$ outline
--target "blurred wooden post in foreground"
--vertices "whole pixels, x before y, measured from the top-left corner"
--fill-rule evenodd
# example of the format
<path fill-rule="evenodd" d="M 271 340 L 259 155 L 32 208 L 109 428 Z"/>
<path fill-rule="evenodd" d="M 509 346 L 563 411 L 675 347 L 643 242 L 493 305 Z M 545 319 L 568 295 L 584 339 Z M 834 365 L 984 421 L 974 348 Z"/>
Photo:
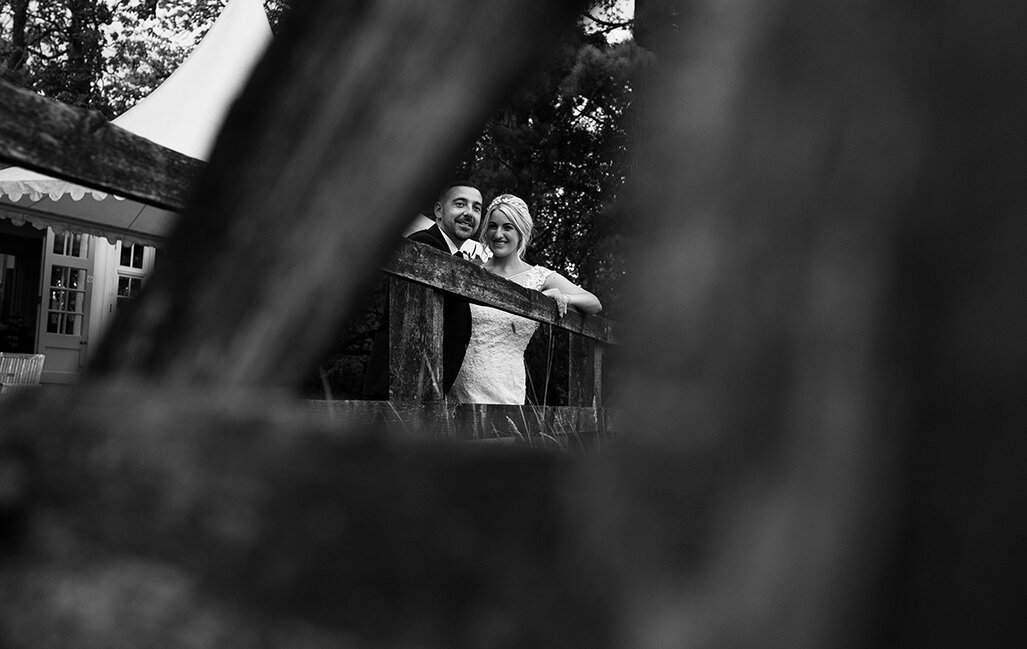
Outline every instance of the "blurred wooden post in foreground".
<path fill-rule="evenodd" d="M 907 7 L 888 2 L 695 2 L 653 47 L 661 57 L 646 87 L 646 131 L 628 210 L 651 249 L 635 261 L 623 391 L 632 429 L 594 455 L 567 457 L 495 446 L 410 443 L 393 430 L 329 430 L 262 386 L 275 377 L 296 377 L 370 280 L 407 217 L 511 85 L 573 16 L 573 6 L 493 0 L 436 5 L 412 2 L 304 3 L 234 112 L 163 274 L 135 320 L 122 319 L 130 354 L 103 358 L 97 382 L 60 394 L 35 390 L 3 404 L 0 449 L 0 640 L 6 647 L 624 647 L 1021 646 L 1025 491 L 1025 222 L 1027 6 L 1004 0 L 980 8 L 951 0 Z M 260 275 L 237 282 L 238 269 L 254 258 Z M 303 320 L 330 324 L 304 333 Z"/>
<path fill-rule="evenodd" d="M 640 0 L 669 12 L 651 33 L 659 61 L 646 81 L 639 166 L 625 212 L 645 239 L 647 253 L 632 265 L 624 395 L 634 444 L 605 456 L 618 478 L 606 523 L 628 562 L 624 647 L 954 647 L 1023 644 L 1027 634 L 1013 603 L 1027 594 L 1027 518 L 1025 410 L 1027 375 L 1027 190 L 1027 85 L 1027 5 L 1007 0 L 977 6 L 953 0 L 922 4 L 796 0 L 735 2 Z"/>

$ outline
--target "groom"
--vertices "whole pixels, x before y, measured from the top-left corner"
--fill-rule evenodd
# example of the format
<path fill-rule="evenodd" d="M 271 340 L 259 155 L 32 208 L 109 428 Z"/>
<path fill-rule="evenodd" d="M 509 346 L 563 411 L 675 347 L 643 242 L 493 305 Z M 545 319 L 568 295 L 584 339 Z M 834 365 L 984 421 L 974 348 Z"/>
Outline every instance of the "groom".
<path fill-rule="evenodd" d="M 457 254 L 464 242 L 476 234 L 482 218 L 483 198 L 481 190 L 471 181 L 460 180 L 451 183 L 444 188 L 434 206 L 435 225 L 410 234 L 407 239 L 434 247 L 449 254 Z M 462 364 L 471 329 L 470 309 L 466 299 L 446 294 L 443 304 L 443 354 L 442 393 L 448 393 Z M 385 314 L 375 336 L 365 375 L 364 396 L 371 399 L 389 399 L 389 326 L 388 302 Z"/>

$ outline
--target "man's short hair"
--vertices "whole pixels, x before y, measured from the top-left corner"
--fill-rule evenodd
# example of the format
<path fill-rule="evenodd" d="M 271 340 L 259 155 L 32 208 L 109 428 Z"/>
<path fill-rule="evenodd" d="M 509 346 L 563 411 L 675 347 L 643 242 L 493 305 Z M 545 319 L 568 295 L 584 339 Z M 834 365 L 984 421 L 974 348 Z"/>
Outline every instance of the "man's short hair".
<path fill-rule="evenodd" d="M 437 203 L 444 204 L 448 192 L 454 187 L 467 187 L 475 189 L 481 194 L 484 201 L 484 193 L 480 187 L 475 182 L 468 179 L 456 179 L 445 185 L 441 190 L 438 196 Z"/>

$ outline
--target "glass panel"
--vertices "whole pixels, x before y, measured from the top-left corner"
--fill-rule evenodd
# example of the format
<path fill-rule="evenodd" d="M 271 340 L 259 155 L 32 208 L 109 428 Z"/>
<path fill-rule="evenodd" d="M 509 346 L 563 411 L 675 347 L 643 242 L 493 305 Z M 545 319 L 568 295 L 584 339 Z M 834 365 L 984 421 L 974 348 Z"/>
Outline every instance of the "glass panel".
<path fill-rule="evenodd" d="M 89 256 L 89 249 L 88 240 L 85 234 L 73 234 L 70 232 L 63 232 L 59 233 L 53 232 L 53 254 L 68 257 L 76 257 L 83 259 Z"/>
<path fill-rule="evenodd" d="M 82 318 L 78 315 L 58 314 L 53 313 L 49 315 L 47 329 L 48 333 L 52 333 L 66 335 L 80 335 Z"/>
<path fill-rule="evenodd" d="M 85 295 L 83 291 L 52 290 L 50 300 L 48 306 L 48 310 L 52 312 L 84 313 L 85 301 Z"/>
<path fill-rule="evenodd" d="M 58 255 L 85 258 L 88 256 L 88 241 L 85 235 L 65 232 L 63 233 L 55 233 L 52 252 Z"/>
<path fill-rule="evenodd" d="M 51 266 L 51 288 L 62 288 L 81 289 L 85 287 L 87 275 L 86 270 L 57 265 Z"/>
<path fill-rule="evenodd" d="M 123 276 L 119 276 L 118 281 L 118 298 L 134 299 L 141 288 L 142 282 L 140 278 L 135 278 Z"/>
<path fill-rule="evenodd" d="M 50 311 L 66 311 L 67 301 L 67 291 L 63 290 L 52 290 L 49 305 L 48 307 Z"/>
<path fill-rule="evenodd" d="M 68 293 L 68 306 L 67 311 L 78 313 L 84 313 L 84 294 L 81 292 L 75 291 Z"/>
<path fill-rule="evenodd" d="M 67 286 L 68 278 L 71 269 L 67 267 L 54 265 L 51 269 L 51 286 L 55 288 L 62 288 Z"/>
<path fill-rule="evenodd" d="M 51 283 L 46 328 L 48 333 L 71 335 L 81 335 L 86 307 L 86 296 L 85 291 L 87 274 L 87 270 L 59 265 L 51 265 Z M 65 238 L 66 243 L 71 240 Z"/>
<path fill-rule="evenodd" d="M 144 246 L 136 244 L 122 244 L 120 256 L 119 266 L 139 269 L 143 269 L 143 264 Z"/>

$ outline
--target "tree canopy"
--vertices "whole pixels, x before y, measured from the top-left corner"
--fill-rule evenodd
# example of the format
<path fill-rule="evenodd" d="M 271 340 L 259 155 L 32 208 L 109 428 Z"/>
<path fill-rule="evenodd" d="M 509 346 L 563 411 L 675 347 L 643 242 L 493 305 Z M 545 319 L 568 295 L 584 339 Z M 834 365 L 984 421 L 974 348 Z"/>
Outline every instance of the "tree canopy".
<path fill-rule="evenodd" d="M 116 117 L 151 92 L 176 69 L 205 34 L 228 0 L 0 0 L 0 78 L 66 104 L 98 110 L 109 118 Z M 274 26 L 288 5 L 288 0 L 264 0 L 265 9 Z"/>
<path fill-rule="evenodd" d="M 631 78 L 649 56 L 631 40 L 609 43 L 602 32 L 589 33 L 583 28 L 572 34 L 550 63 L 517 91 L 508 104 L 489 122 L 464 160 L 462 172 L 477 177 L 492 194 L 512 193 L 523 197 L 532 208 L 536 224 L 535 238 L 528 255 L 532 261 L 552 267 L 595 290 L 608 306 L 616 302 L 616 286 L 623 272 L 619 252 L 621 241 L 619 218 L 612 208 L 627 176 L 629 159 L 626 127 L 632 93 Z"/>

